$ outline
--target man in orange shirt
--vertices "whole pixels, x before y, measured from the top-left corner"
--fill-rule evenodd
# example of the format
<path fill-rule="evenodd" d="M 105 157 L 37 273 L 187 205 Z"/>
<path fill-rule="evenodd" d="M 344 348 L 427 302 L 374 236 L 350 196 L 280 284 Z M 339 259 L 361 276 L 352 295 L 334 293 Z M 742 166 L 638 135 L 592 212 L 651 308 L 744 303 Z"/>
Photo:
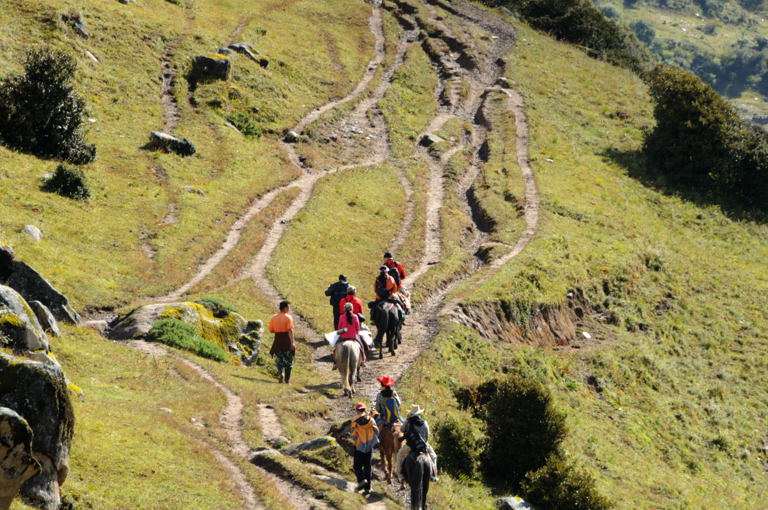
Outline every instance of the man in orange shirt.
<path fill-rule="evenodd" d="M 294 325 L 292 317 L 289 313 L 290 310 L 288 301 L 281 301 L 279 305 L 280 312 L 272 317 L 269 323 L 269 330 L 275 334 L 274 342 L 270 350 L 270 355 L 274 357 L 278 373 L 279 382 L 289 384 L 290 380 L 295 352 L 296 348 L 293 330 Z"/>

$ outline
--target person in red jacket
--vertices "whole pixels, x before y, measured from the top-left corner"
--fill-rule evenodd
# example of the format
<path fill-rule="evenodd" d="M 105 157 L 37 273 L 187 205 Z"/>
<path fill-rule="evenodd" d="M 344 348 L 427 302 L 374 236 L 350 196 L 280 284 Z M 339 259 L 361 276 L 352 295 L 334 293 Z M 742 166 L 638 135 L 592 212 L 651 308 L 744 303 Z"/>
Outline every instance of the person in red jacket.
<path fill-rule="evenodd" d="M 402 288 L 403 284 L 403 280 L 406 278 L 406 274 L 402 265 L 394 259 L 391 252 L 386 252 L 384 255 L 384 264 L 388 267 L 391 276 L 395 279 L 398 284 L 398 290 Z M 397 273 L 395 276 L 394 270 L 397 269 Z"/>
<path fill-rule="evenodd" d="M 353 286 L 349 286 L 347 290 L 346 296 L 340 301 L 339 306 L 339 311 L 340 315 L 345 312 L 344 308 L 346 303 L 352 303 L 352 312 L 357 315 L 361 322 L 365 322 L 365 318 L 363 312 L 363 304 L 361 300 L 356 296 L 356 288 Z"/>

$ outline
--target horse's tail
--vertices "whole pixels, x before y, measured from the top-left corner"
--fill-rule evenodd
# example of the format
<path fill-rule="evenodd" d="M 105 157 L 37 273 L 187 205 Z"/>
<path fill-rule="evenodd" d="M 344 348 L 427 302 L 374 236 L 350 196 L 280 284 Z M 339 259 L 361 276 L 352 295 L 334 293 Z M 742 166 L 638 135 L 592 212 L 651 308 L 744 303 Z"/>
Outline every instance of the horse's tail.
<path fill-rule="evenodd" d="M 350 390 L 354 387 L 354 380 L 359 359 L 358 347 L 355 342 L 345 342 L 346 344 L 348 354 L 347 359 L 347 374 L 345 383 Z"/>
<path fill-rule="evenodd" d="M 426 494 L 425 490 L 428 486 L 430 474 L 428 469 L 420 455 L 414 459 L 408 473 L 409 482 L 411 490 L 411 510 L 422 510 L 424 501 Z M 427 481 L 425 486 L 424 481 L 425 477 Z"/>

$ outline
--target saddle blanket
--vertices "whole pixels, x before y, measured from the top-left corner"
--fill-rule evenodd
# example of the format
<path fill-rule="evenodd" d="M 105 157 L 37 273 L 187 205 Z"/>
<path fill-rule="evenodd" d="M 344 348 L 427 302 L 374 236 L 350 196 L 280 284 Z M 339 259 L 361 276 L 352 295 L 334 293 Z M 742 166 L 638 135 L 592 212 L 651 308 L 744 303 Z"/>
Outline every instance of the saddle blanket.
<path fill-rule="evenodd" d="M 363 341 L 369 348 L 373 347 L 373 339 L 372 335 L 370 331 L 366 329 L 361 329 L 359 333 L 360 337 Z M 333 349 L 336 345 L 340 338 L 340 337 L 336 331 L 332 331 L 324 335 L 326 340 Z"/>

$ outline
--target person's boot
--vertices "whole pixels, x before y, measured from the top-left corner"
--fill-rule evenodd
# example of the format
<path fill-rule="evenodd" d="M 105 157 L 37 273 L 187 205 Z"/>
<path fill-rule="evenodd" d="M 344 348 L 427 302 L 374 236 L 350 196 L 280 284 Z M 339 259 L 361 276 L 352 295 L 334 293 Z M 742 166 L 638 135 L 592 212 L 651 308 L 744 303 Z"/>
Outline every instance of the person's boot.
<path fill-rule="evenodd" d="M 285 384 L 290 384 L 290 380 L 292 369 L 290 368 L 286 368 L 285 371 L 285 381 L 284 379 Z"/>
<path fill-rule="evenodd" d="M 281 373 L 278 377 L 278 383 L 282 384 L 284 382 L 284 378 L 282 374 Z"/>

